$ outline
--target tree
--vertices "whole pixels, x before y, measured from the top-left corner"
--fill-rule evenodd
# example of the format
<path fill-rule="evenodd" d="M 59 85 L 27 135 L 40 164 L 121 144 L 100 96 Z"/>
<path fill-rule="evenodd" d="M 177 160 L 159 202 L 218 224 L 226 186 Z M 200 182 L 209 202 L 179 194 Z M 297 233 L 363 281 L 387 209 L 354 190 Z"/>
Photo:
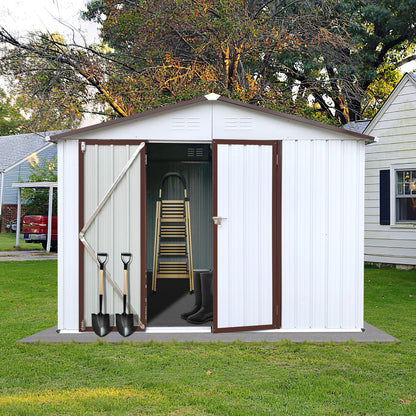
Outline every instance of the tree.
<path fill-rule="evenodd" d="M 21 113 L 18 105 L 13 104 L 11 100 L 4 91 L 0 89 L 0 135 L 10 135 L 19 134 L 23 129 L 26 123 L 26 120 Z"/>
<path fill-rule="evenodd" d="M 24 188 L 22 191 L 22 198 L 24 201 L 25 211 L 33 215 L 48 215 L 49 190 L 44 188 Z M 31 172 L 28 177 L 27 182 L 57 182 L 57 174 L 56 170 L 57 160 L 56 158 L 49 159 L 43 158 L 36 162 L 30 168 Z M 52 210 L 55 214 L 57 211 L 57 193 L 54 189 L 53 198 L 53 206 Z"/>
<path fill-rule="evenodd" d="M 393 0 L 293 1 L 223 1 L 167 0 L 156 2 L 141 0 L 101 0 L 90 2 L 86 17 L 102 24 L 102 38 L 114 50 L 114 56 L 151 78 L 152 94 L 158 96 L 157 90 L 163 90 L 166 96 L 162 100 L 189 94 L 188 85 L 193 91 L 197 86 L 209 87 L 219 93 L 293 112 L 307 114 L 312 112 L 308 103 L 313 100 L 314 108 L 340 124 L 374 114 L 400 77 L 400 65 L 415 59 L 416 1 Z"/>
<path fill-rule="evenodd" d="M 3 61 L 3 70 L 17 77 L 20 85 L 32 93 L 50 92 L 57 83 L 56 91 L 66 99 L 50 100 L 55 108 L 60 108 L 60 114 L 65 114 L 65 101 L 72 97 L 80 103 L 80 113 L 90 101 L 109 107 L 116 116 L 122 116 L 215 91 L 223 95 L 297 113 L 314 113 L 307 103 L 307 97 L 298 96 L 294 103 L 291 85 L 270 78 L 270 70 L 283 50 L 297 50 L 299 42 L 308 42 L 318 49 L 332 49 L 345 42 L 340 34 L 318 29 L 327 24 L 315 10 L 318 3 L 314 1 L 300 2 L 257 1 L 167 0 L 156 2 L 133 0 L 120 1 L 107 0 L 93 3 L 87 15 L 92 19 L 103 20 L 102 36 L 106 46 L 94 47 L 66 43 L 51 34 L 36 34 L 27 42 L 21 42 L 4 29 L 0 29 L 0 41 L 13 47 Z M 298 16 L 294 14 L 294 3 L 302 3 L 309 12 Z"/>
<path fill-rule="evenodd" d="M 17 39 L 4 28 L 0 28 L 0 41 L 10 46 L 3 53 L 3 57 L 0 68 L 2 74 L 8 76 L 11 80 L 11 88 L 19 94 L 24 94 L 25 103 L 30 106 L 33 119 L 38 122 L 37 131 L 44 130 L 72 128 L 79 124 L 82 114 L 86 112 L 97 112 L 89 106 L 91 102 L 96 102 L 95 109 L 104 102 L 108 104 L 121 116 L 127 115 L 108 94 L 102 80 L 106 75 L 104 67 L 108 60 L 100 57 L 100 52 L 84 45 L 71 44 L 67 42 L 58 34 L 42 33 L 33 33 L 27 42 L 23 42 Z M 102 95 L 98 98 L 95 94 Z"/>
<path fill-rule="evenodd" d="M 85 16 L 101 24 L 103 41 L 111 47 L 113 58 L 134 69 L 130 82 L 129 91 L 134 83 L 137 87 L 137 100 L 143 109 L 156 106 L 163 102 L 170 102 L 213 91 L 223 95 L 292 112 L 311 112 L 307 105 L 307 96 L 297 95 L 297 104 L 293 100 L 293 82 L 282 81 L 279 75 L 286 64 L 281 60 L 287 53 L 298 54 L 303 49 L 305 59 L 314 58 L 319 52 L 326 51 L 339 63 L 335 50 L 341 54 L 348 45 L 348 38 L 343 28 L 346 24 L 342 17 L 332 14 L 327 4 L 333 2 L 301 1 L 248 1 L 244 0 L 224 1 L 167 0 L 156 2 L 146 0 L 104 1 L 91 1 Z"/>
<path fill-rule="evenodd" d="M 396 84 L 401 75 L 399 69 L 403 64 L 416 59 L 416 24 L 416 0 L 344 0 L 334 3 L 333 11 L 340 15 L 348 16 L 349 22 L 347 26 L 348 34 L 352 41 L 352 47 L 339 57 L 346 60 L 337 65 L 330 56 L 323 54 L 316 56 L 315 61 L 321 61 L 320 78 L 322 82 L 315 91 L 309 87 L 312 82 L 316 85 L 317 73 L 313 71 L 300 71 L 296 66 L 298 61 L 293 59 L 293 55 L 289 55 L 287 69 L 281 69 L 290 79 L 297 80 L 307 92 L 311 92 L 315 100 L 327 113 L 330 109 L 324 96 L 329 97 L 335 111 L 335 115 L 342 124 L 361 118 L 364 114 L 372 116 Z"/>
<path fill-rule="evenodd" d="M 3 60 L 3 69 L 17 78 L 27 91 L 42 92 L 60 111 L 57 118 L 66 112 L 80 115 L 92 101 L 96 110 L 119 117 L 211 92 L 276 109 L 340 124 L 372 114 L 397 78 L 397 67 L 411 59 L 415 42 L 415 0 L 306 0 L 158 0 L 92 0 L 84 16 L 101 24 L 102 45 L 77 45 L 50 34 L 36 34 L 27 42 L 18 41 L 4 29 L 0 29 L 0 41 L 12 46 Z M 382 85 L 384 95 L 378 95 Z"/>

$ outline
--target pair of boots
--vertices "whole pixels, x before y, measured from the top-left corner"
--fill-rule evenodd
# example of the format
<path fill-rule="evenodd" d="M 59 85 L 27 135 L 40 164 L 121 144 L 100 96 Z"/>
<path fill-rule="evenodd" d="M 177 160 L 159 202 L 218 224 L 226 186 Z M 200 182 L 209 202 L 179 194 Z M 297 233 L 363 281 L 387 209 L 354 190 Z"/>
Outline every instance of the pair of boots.
<path fill-rule="evenodd" d="M 212 283 L 212 272 L 204 272 L 200 273 L 195 273 L 194 280 L 194 284 L 195 304 L 191 311 L 181 314 L 181 318 L 186 320 L 190 323 L 195 324 L 201 324 L 213 320 L 213 306 Z"/>

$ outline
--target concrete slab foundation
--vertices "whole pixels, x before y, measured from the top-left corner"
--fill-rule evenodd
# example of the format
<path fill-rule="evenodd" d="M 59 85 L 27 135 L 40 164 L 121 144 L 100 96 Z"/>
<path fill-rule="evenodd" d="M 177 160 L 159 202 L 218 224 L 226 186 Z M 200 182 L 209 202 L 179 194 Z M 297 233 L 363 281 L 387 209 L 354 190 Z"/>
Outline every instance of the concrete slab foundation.
<path fill-rule="evenodd" d="M 145 332 L 136 332 L 125 338 L 120 335 L 117 331 L 109 333 L 106 337 L 100 338 L 93 332 L 73 333 L 57 333 L 56 326 L 43 331 L 20 340 L 21 343 L 34 343 L 38 342 L 57 343 L 73 342 L 80 343 L 92 343 L 101 340 L 109 343 L 132 342 L 147 342 L 151 341 L 164 342 L 175 340 L 179 342 L 231 342 L 239 340 L 243 342 L 279 342 L 284 340 L 288 340 L 295 343 L 310 342 L 343 342 L 354 341 L 360 343 L 391 343 L 400 341 L 392 336 L 365 322 L 364 331 L 358 332 L 292 332 L 280 330 L 275 332 L 269 331 L 260 331 L 238 332 L 219 334 L 214 334 L 210 332 L 210 327 L 201 327 L 195 328 L 195 332 L 189 332 L 189 328 L 167 328 L 165 332 L 161 333 L 157 332 L 157 328 L 150 328 Z M 159 328 L 162 332 L 164 329 Z"/>

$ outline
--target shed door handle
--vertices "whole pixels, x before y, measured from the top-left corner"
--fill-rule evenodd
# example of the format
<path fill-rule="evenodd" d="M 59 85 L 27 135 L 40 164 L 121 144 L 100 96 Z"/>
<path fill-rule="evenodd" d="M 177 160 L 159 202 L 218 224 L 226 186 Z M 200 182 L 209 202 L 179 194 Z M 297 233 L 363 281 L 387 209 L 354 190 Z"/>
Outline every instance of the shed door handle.
<path fill-rule="evenodd" d="M 214 216 L 213 218 L 212 216 L 213 221 L 215 225 L 219 225 L 219 227 L 222 223 L 222 221 L 228 219 L 225 217 Z"/>

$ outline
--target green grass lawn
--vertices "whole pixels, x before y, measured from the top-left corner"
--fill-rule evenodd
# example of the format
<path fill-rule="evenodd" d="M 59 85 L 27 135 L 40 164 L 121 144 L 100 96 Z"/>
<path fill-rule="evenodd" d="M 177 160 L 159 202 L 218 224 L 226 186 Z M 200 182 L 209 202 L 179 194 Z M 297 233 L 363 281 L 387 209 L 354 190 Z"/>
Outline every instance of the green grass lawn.
<path fill-rule="evenodd" d="M 0 251 L 26 250 L 42 250 L 42 245 L 39 243 L 33 244 L 35 243 L 27 243 L 22 239 L 19 240 L 19 248 L 15 248 L 16 242 L 16 234 L 12 233 L 0 233 Z"/>
<path fill-rule="evenodd" d="M 311 344 L 277 343 L 172 343 L 110 344 L 103 342 L 92 344 L 16 344 L 19 339 L 56 324 L 56 261 L 0 262 L 0 414 L 5 415 L 416 415 L 416 328 L 415 323 L 416 271 L 405 271 L 366 269 L 365 282 L 365 320 L 400 339 L 401 343 L 388 344 L 328 343 Z"/>

